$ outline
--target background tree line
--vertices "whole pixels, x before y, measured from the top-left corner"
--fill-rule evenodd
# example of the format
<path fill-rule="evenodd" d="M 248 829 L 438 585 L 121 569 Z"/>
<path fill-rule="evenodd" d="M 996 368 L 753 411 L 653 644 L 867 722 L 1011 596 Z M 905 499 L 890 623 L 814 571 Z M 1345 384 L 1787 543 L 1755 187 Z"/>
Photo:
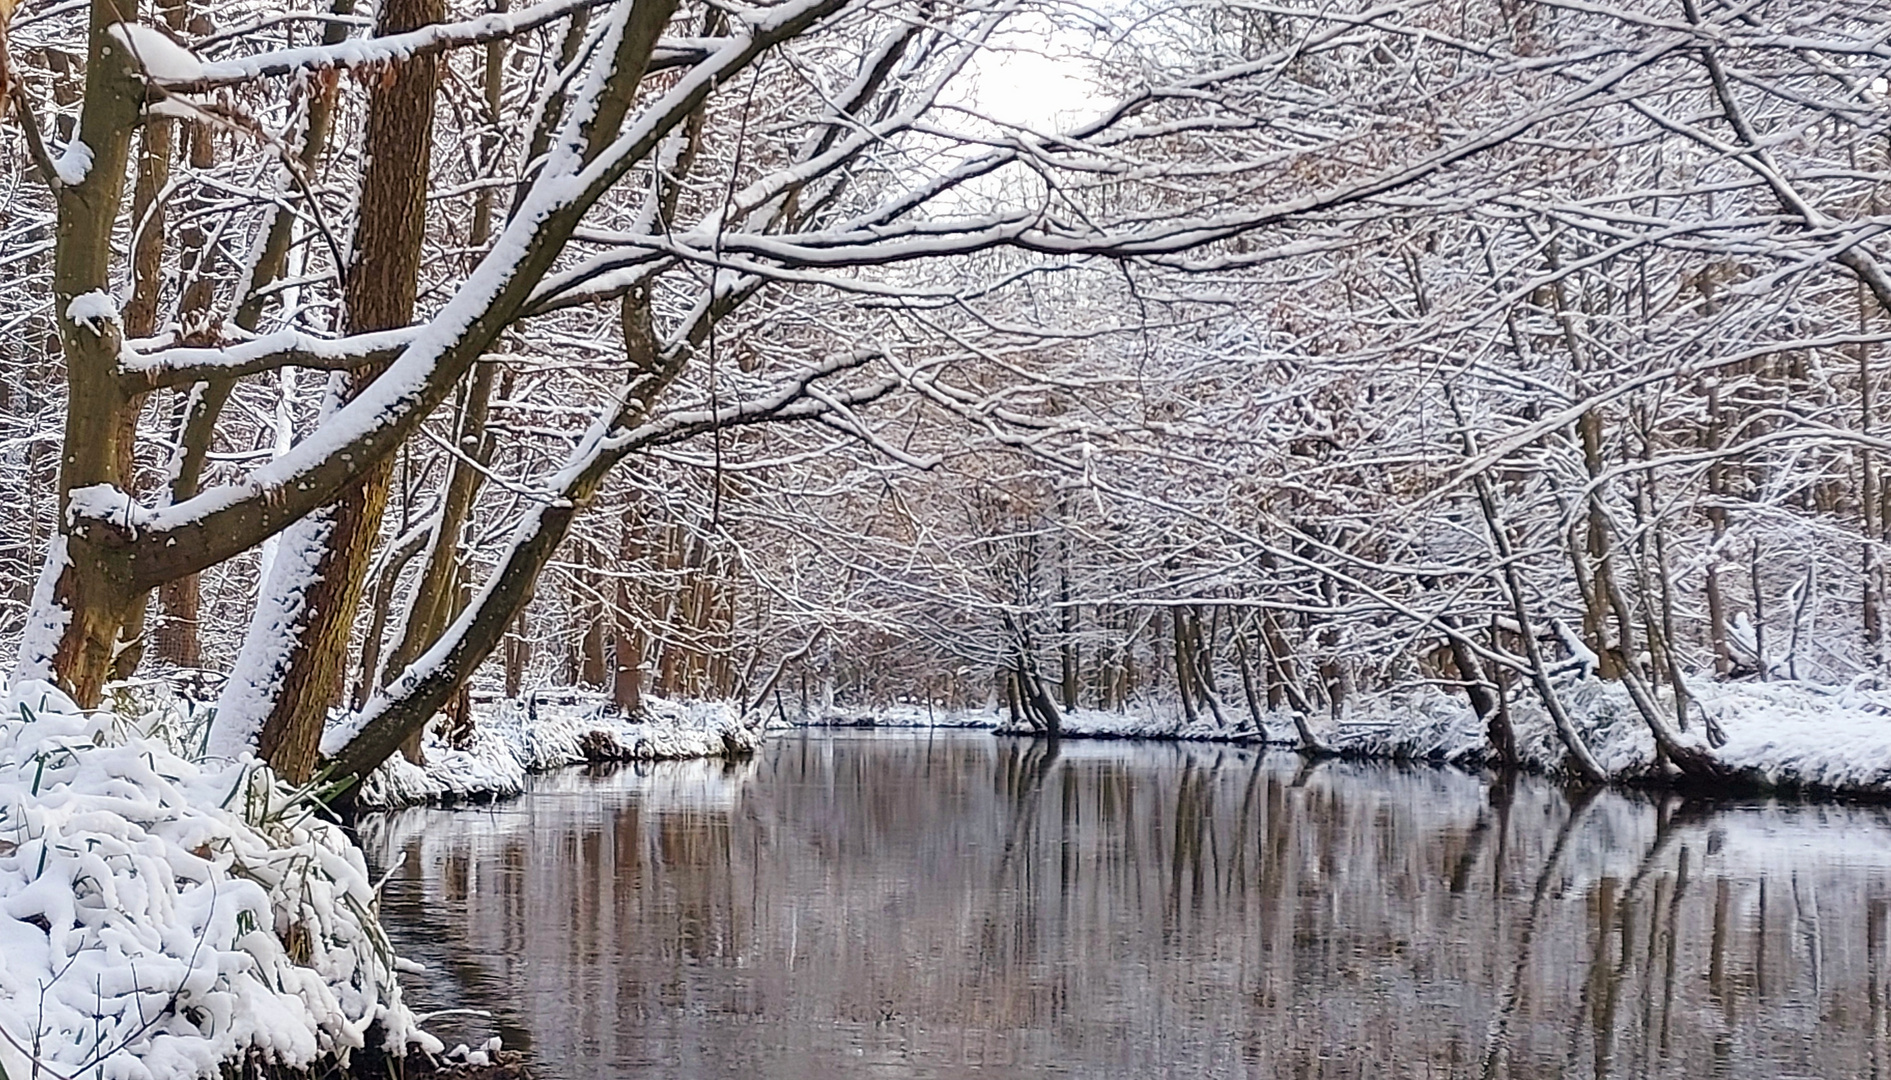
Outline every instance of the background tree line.
<path fill-rule="evenodd" d="M 1886 13 L 1877 5 L 1489 2 L 1364 5 L 1152 4 L 1103 13 L 1042 3 L 872 5 L 812 0 L 745 8 L 651 0 L 558 0 L 510 10 L 413 0 L 274 9 L 177 1 L 146 12 L 100 1 L 22 6 L 8 25 L 5 262 L 20 285 L 0 299 L 6 469 L 19 493 L 3 539 L 19 668 L 97 704 L 109 681 L 164 673 L 219 699 L 213 751 L 256 749 L 288 777 L 371 768 L 435 716 L 546 681 L 606 686 L 630 710 L 649 692 L 796 710 L 917 696 L 953 707 L 989 700 L 1048 730 L 1069 710 L 1159 701 L 1231 730 L 1285 711 L 1317 745 L 1316 719 L 1373 692 L 1430 683 L 1463 695 L 1507 756 L 1510 704 L 1523 694 L 1557 715 L 1560 682 L 1578 671 L 1623 683 L 1662 750 L 1682 769 L 1713 772 L 1688 678 L 1876 679 L 1884 661 L 1886 498 L 1877 415 L 1888 279 L 1875 248 L 1886 169 Z M 980 65 L 1019 47 L 1069 52 L 1097 98 L 1056 135 L 1008 124 L 965 95 Z M 1564 720 L 1571 759 L 1600 772 Z"/>

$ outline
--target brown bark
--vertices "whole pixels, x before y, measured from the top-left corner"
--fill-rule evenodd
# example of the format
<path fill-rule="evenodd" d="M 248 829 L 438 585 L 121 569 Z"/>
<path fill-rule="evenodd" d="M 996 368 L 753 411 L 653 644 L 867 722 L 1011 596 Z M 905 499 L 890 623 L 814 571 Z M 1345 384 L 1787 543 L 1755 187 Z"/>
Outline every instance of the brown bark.
<path fill-rule="evenodd" d="M 1202 703 L 1207 705 L 1218 726 L 1225 727 L 1227 723 L 1223 710 L 1219 690 L 1214 678 L 1213 640 L 1216 633 L 1214 626 L 1204 636 L 1200 606 L 1184 609 L 1188 658 L 1193 682 Z"/>
<path fill-rule="evenodd" d="M 427 55 L 389 63 L 371 89 L 364 152 L 367 162 L 363 175 L 353 261 L 343 286 L 348 334 L 403 327 L 412 319 L 422 247 L 438 58 Z M 357 484 L 324 510 L 331 528 L 307 593 L 305 625 L 300 626 L 279 693 L 259 737 L 259 754 L 290 782 L 304 783 L 314 770 L 323 725 L 330 707 L 340 701 L 353 621 L 361 601 L 368 562 L 380 529 L 392 475 L 393 455 L 386 455 L 366 471 Z M 439 21 L 445 12 L 442 0 L 388 0 L 377 12 L 376 33 L 398 33 Z M 373 368 L 348 377 L 346 396 L 353 397 L 381 373 Z"/>
<path fill-rule="evenodd" d="M 379 656 L 387 618 L 391 610 L 398 580 L 407 565 L 420 551 L 427 538 L 426 533 L 416 529 L 411 535 L 384 553 L 374 578 L 373 588 L 369 598 L 369 620 L 362 646 L 361 675 L 355 686 L 353 706 L 358 709 L 374 689 L 373 676 L 379 666 Z"/>
<path fill-rule="evenodd" d="M 608 685 L 604 645 L 606 616 L 603 603 L 591 591 L 583 597 L 581 608 L 584 631 L 581 639 L 579 681 L 587 687 L 602 689 Z"/>
<path fill-rule="evenodd" d="M 1727 513 L 1725 501 L 1727 495 L 1726 468 L 1717 454 L 1709 465 L 1707 474 L 1708 506 L 1706 513 L 1712 530 L 1711 551 L 1715 554 L 1706 567 L 1705 588 L 1709 619 L 1709 636 L 1716 674 L 1724 678 L 1732 672 L 1733 662 L 1729 643 L 1727 611 L 1719 569 L 1723 541 L 1727 531 Z M 1707 429 L 1708 449 L 1719 450 L 1723 438 L 1723 423 L 1718 379 L 1714 380 L 1707 387 L 1708 425 Z"/>
<path fill-rule="evenodd" d="M 1171 629 L 1171 650 L 1180 700 L 1186 722 L 1192 726 L 1199 721 L 1194 682 L 1194 666 L 1191 659 L 1182 609 L 1178 607 L 1169 609 Z"/>
<path fill-rule="evenodd" d="M 1590 646 L 1598 656 L 1598 675 L 1607 680 L 1621 679 L 1624 669 L 1624 658 L 1632 648 L 1627 640 L 1622 638 L 1619 648 L 1612 646 L 1607 631 L 1610 598 L 1615 592 L 1613 557 L 1601 494 L 1592 487 L 1586 499 L 1585 532 L 1584 546 L 1589 559 L 1583 624 Z M 1601 431 L 1602 418 L 1597 410 L 1584 412 L 1577 424 L 1586 471 L 1593 481 L 1602 472 Z"/>
<path fill-rule="evenodd" d="M 1463 690 L 1476 715 L 1484 722 L 1489 743 L 1496 758 L 1506 766 L 1515 766 L 1517 759 L 1514 732 L 1510 729 L 1508 711 L 1503 706 L 1498 685 L 1487 675 L 1482 660 L 1465 639 L 1456 621 L 1450 615 L 1441 615 L 1438 622 L 1449 631 L 1447 640 L 1453 663 Z"/>
<path fill-rule="evenodd" d="M 1244 634 L 1237 631 L 1234 636 L 1234 642 L 1245 702 L 1256 734 L 1265 737 L 1264 712 L 1255 686 L 1254 675 Z"/>
<path fill-rule="evenodd" d="M 407 732 L 422 724 L 453 694 L 504 636 L 505 630 L 529 601 L 537 579 L 569 531 L 574 516 L 591 501 L 607 473 L 641 444 L 628 440 L 597 455 L 563 480 L 555 501 L 535 510 L 519 541 L 507 551 L 482 590 L 477 604 L 442 643 L 441 662 L 401 678 L 386 697 L 369 704 L 360 733 L 331 761 L 339 776 L 361 776 L 387 758 Z M 619 130 L 651 51 L 674 6 L 668 0 L 641 0 L 632 7 L 615 61 L 616 71 L 589 127 L 587 157 L 593 157 Z M 689 353 L 683 349 L 638 355 L 626 336 L 632 376 L 613 424 L 626 431 L 645 420 L 666 388 L 677 378 Z M 834 9 L 824 4 L 768 27 L 744 45 L 742 57 L 754 56 L 799 32 Z M 699 345 L 709 326 L 750 294 L 742 289 L 709 306 L 685 337 L 690 346 Z M 570 209 L 555 212 L 539 234 L 557 240 L 570 234 L 588 202 L 581 201 Z M 523 279 L 529 282 L 549 266 L 557 246 L 535 247 L 522 259 Z M 524 303 L 526 287 L 509 288 L 494 308 L 508 317 Z M 665 114 L 679 123 L 701 106 L 708 90 L 685 95 L 680 104 L 689 111 Z M 488 339 L 483 331 L 467 335 L 454 349 L 470 348 Z M 618 174 L 606 169 L 599 183 L 611 183 Z M 669 130 L 666 122 L 652 126 L 658 137 Z"/>
<path fill-rule="evenodd" d="M 1263 669 L 1267 703 L 1270 710 L 1280 709 L 1287 699 L 1287 681 L 1296 679 L 1291 651 L 1271 610 L 1262 613 L 1262 632 L 1261 641 L 1265 651 L 1265 662 Z"/>
<path fill-rule="evenodd" d="M 1868 445 L 1858 447 L 1861 471 L 1860 526 L 1865 541 L 1861 546 L 1861 618 L 1868 657 L 1874 662 L 1883 664 L 1883 583 L 1884 571 L 1878 551 L 1885 533 L 1881 519 L 1881 481 L 1877 459 Z M 1875 395 L 1870 346 L 1861 343 L 1857 348 L 1859 392 L 1859 431 L 1869 437 L 1874 432 Z M 1861 286 L 1859 309 L 1859 330 L 1862 334 L 1869 329 L 1869 309 Z"/>
<path fill-rule="evenodd" d="M 999 681 L 1001 694 L 1009 715 L 1011 724 L 1014 728 L 1027 723 L 1021 704 L 1016 673 L 1008 668 L 999 670 Z"/>
<path fill-rule="evenodd" d="M 585 185 L 521 228 L 521 247 L 485 308 L 444 341 L 422 384 L 339 452 L 311 461 L 288 482 L 260 487 L 164 528 L 133 530 L 109 515 L 78 514 L 68 533 L 77 557 L 56 562 L 49 613 L 65 615 L 58 639 L 42 654 L 23 657 L 22 670 L 51 675 L 95 697 L 103 672 L 86 668 L 101 653 L 92 638 L 105 634 L 104 655 L 122 618 L 124 592 L 149 588 L 222 562 L 340 497 L 404 443 L 521 310 L 589 208 L 702 106 L 715 82 L 706 79 L 690 85 L 644 126 L 636 140 L 586 175 Z M 63 198 L 84 187 L 86 197 L 66 201 L 79 204 L 102 192 L 110 206 L 86 205 L 82 214 L 61 212 L 62 240 L 80 234 L 81 243 L 60 243 L 55 276 L 56 303 L 63 314 L 71 299 L 109 286 L 109 232 L 123 180 L 129 129 L 136 116 L 137 86 L 126 74 L 123 51 L 110 44 L 103 27 L 127 14 L 122 5 L 99 0 L 94 9 L 93 48 L 110 54 L 111 62 L 90 64 L 87 77 L 106 81 L 85 97 L 92 126 L 85 129 L 95 164 L 85 184 L 60 188 Z M 654 44 L 673 12 L 672 0 L 636 0 L 624 14 L 625 30 L 607 68 L 591 119 L 580 131 L 582 160 L 593 163 L 615 142 L 638 93 Z M 125 403 L 127 390 L 113 381 L 119 334 L 114 319 L 108 327 L 76 327 L 107 340 L 82 346 L 91 356 L 68 369 L 79 392 L 69 399 L 75 421 L 65 441 L 66 454 L 88 460 L 110 456 L 111 435 L 97 433 Z M 837 11 L 841 0 L 824 0 L 757 29 L 714 62 L 734 71 Z M 109 468 L 66 468 L 65 478 L 117 486 Z M 401 698 L 409 705 L 432 699 L 438 683 L 420 678 Z M 464 647 L 493 647 L 497 632 L 482 626 Z M 105 586 L 92 567 L 111 565 Z M 103 605 L 97 610 L 76 610 L 74 605 Z"/>
<path fill-rule="evenodd" d="M 143 90 L 135 72 L 136 60 L 105 29 L 112 23 L 136 17 L 136 4 L 125 0 L 95 0 L 90 7 L 85 96 L 77 133 L 92 151 L 92 164 L 80 182 L 57 187 L 53 305 L 67 371 L 68 395 L 58 493 L 60 518 L 65 521 L 70 492 L 99 483 L 124 487 L 138 402 L 118 384 L 116 369 L 124 332 L 119 317 L 74 318 L 73 302 L 82 297 L 111 295 L 113 258 L 112 233 L 122 202 L 132 137 L 138 126 Z M 47 661 L 49 672 L 81 707 L 96 707 L 113 661 L 120 629 L 145 594 L 133 585 L 129 557 L 110 548 L 86 523 L 67 527 L 65 562 L 54 585 L 53 600 L 70 616 L 49 657 L 22 656 L 23 665 L 37 675 L 39 659 Z"/>
<path fill-rule="evenodd" d="M 614 671 L 612 680 L 613 702 L 625 715 L 640 715 L 643 711 L 643 670 L 642 666 L 646 637 L 629 611 L 629 586 L 626 582 L 619 585 L 619 609 L 618 622 L 613 644 Z"/>
<path fill-rule="evenodd" d="M 505 691 L 507 698 L 518 698 L 522 692 L 524 678 L 530 662 L 531 646 L 526 634 L 525 616 L 521 613 L 514 619 L 512 627 L 504 637 L 504 671 Z"/>
<path fill-rule="evenodd" d="M 1514 544 L 1500 513 L 1495 491 L 1488 476 L 1480 472 L 1472 477 L 1479 507 L 1502 568 L 1502 580 L 1529 664 L 1533 684 L 1568 755 L 1567 761 L 1581 778 L 1594 783 L 1605 782 L 1610 778 L 1587 746 L 1556 692 L 1530 617 L 1523 580 L 1515 556 Z M 1466 460 L 1474 460 L 1478 454 L 1475 441 L 1455 398 L 1447 388 L 1446 399 L 1456 421 Z"/>
<path fill-rule="evenodd" d="M 201 217 L 191 212 L 202 208 L 203 199 L 197 198 L 187 203 L 188 224 L 179 230 L 179 278 L 184 287 L 178 303 L 177 321 L 182 338 L 189 341 L 205 327 L 215 298 L 214 249 Z M 188 588 L 189 597 L 174 597 L 180 618 L 178 626 L 171 626 L 170 606 L 159 620 L 164 659 L 188 661 L 180 666 L 196 667 L 200 657 L 196 636 L 198 611 L 195 574 L 180 582 L 170 584 L 169 594 Z M 121 635 L 120 651 L 113 668 L 114 678 L 128 678 L 136 671 L 145 650 L 145 617 L 150 605 L 147 599 L 136 601 Z M 193 169 L 201 173 L 215 165 L 215 150 L 210 130 L 200 123 L 186 126 L 188 158 Z M 147 310 L 138 302 L 138 253 L 134 248 L 134 297 L 138 326 L 127 320 L 127 333 L 131 336 L 150 336 L 156 329 L 157 281 L 153 281 Z M 182 5 L 172 4 L 166 12 L 174 29 L 180 28 L 184 17 Z M 151 227 L 162 232 L 164 225 L 162 204 L 153 204 Z M 185 470 L 181 466 L 173 480 L 172 498 L 176 501 Z M 161 236 L 150 254 L 155 272 L 163 250 Z M 209 429 L 204 429 L 197 471 L 208 448 Z M 196 445 L 187 438 L 179 444 L 185 452 Z M 196 493 L 194 470 L 186 496 Z M 152 125 L 169 122 L 153 119 L 147 121 L 147 139 Z M 198 398 L 186 397 L 184 407 L 187 411 Z M 136 432 L 127 432 L 127 450 Z M 159 590 L 160 603 L 166 599 L 166 590 Z M 144 180 L 144 164 L 141 160 L 140 183 Z M 171 141 L 167 132 L 163 140 L 167 148 Z M 140 215 L 134 204 L 134 219 Z"/>
<path fill-rule="evenodd" d="M 464 530 L 484 480 L 494 447 L 485 427 L 497 364 L 482 361 L 463 394 L 453 440 L 463 456 L 453 458 L 438 521 L 432 534 L 428 557 L 416 584 L 400 639 L 390 654 L 385 671 L 398 674 L 435 642 L 456 612 L 455 585 Z M 379 674 L 364 662 L 364 679 L 371 682 Z"/>
<path fill-rule="evenodd" d="M 133 338 L 150 337 L 157 331 L 159 303 L 163 282 L 162 268 L 166 225 L 166 205 L 158 197 L 169 182 L 174 122 L 165 118 L 151 118 L 146 121 L 141 141 L 132 210 L 134 237 L 131 256 L 133 287 L 123 315 L 125 335 Z"/>

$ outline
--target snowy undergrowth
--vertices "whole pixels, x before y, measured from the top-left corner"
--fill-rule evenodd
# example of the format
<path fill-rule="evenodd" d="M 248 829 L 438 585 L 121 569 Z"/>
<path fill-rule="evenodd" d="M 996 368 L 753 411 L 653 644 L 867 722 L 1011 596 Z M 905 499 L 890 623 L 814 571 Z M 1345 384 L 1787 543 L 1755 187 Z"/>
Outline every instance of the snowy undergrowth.
<path fill-rule="evenodd" d="M 795 727 L 931 728 L 995 728 L 998 722 L 997 713 L 987 710 L 956 710 L 904 703 L 884 706 L 835 706 L 808 716 L 791 718 L 785 726 Z"/>
<path fill-rule="evenodd" d="M 1801 682 L 1725 682 L 1691 679 L 1688 740 L 1703 744 L 1707 717 L 1712 717 L 1727 738 L 1712 754 L 1723 764 L 1770 786 L 1891 795 L 1891 691 L 1861 681 L 1840 688 Z M 1337 721 L 1323 715 L 1312 720 L 1313 733 L 1328 749 L 1357 756 L 1444 761 L 1467 765 L 1484 764 L 1491 752 L 1484 727 L 1461 695 L 1432 685 L 1361 699 Z M 1649 776 L 1657 760 L 1652 736 L 1622 685 L 1591 678 L 1563 685 L 1561 699 L 1598 762 L 1613 777 L 1627 780 Z M 1064 734 L 1076 737 L 1185 739 L 1251 741 L 1257 735 L 1243 708 L 1225 727 L 1207 715 L 1189 723 L 1172 704 L 1119 712 L 1072 710 L 1064 718 Z M 1520 758 L 1531 768 L 1555 774 L 1566 772 L 1565 752 L 1544 709 L 1532 693 L 1515 696 L 1511 709 Z M 1289 715 L 1270 712 L 1261 727 L 1267 741 L 1294 743 L 1297 736 Z M 1030 734 L 1008 724 L 996 725 L 1000 734 Z M 984 711 L 963 715 L 997 721 L 996 713 Z"/>
<path fill-rule="evenodd" d="M 490 799 L 522 792 L 527 774 L 592 760 L 663 760 L 730 756 L 754 752 L 764 739 L 762 717 L 743 718 L 727 703 L 682 703 L 647 697 L 641 719 L 622 716 L 604 695 L 560 690 L 554 695 L 502 700 L 479 710 L 470 746 L 454 748 L 430 732 L 423 746 L 425 765 L 415 765 L 399 755 L 367 778 L 356 798 L 361 806 L 387 808 L 445 801 Z"/>
<path fill-rule="evenodd" d="M 125 1080 L 161 1080 L 216 1075 L 225 1067 L 254 1057 L 296 1069 L 347 1056 L 375 1037 L 387 1048 L 440 1049 L 401 1001 L 393 955 L 376 919 L 376 891 L 359 850 L 340 828 L 314 817 L 308 795 L 288 788 L 252 759 L 199 766 L 177 751 L 176 713 L 159 711 L 136 720 L 106 712 L 86 714 L 46 683 L 24 682 L 11 692 L 0 720 L 0 1065 L 13 1080 L 39 1075 Z"/>

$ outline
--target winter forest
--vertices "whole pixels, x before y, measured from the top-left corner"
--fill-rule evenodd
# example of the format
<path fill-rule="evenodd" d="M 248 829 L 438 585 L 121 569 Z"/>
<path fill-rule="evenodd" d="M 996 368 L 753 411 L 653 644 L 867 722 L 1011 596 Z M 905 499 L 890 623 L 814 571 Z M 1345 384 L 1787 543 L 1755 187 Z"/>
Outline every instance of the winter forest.
<path fill-rule="evenodd" d="M 583 760 L 739 756 L 804 725 L 964 726 L 1029 737 L 1157 737 L 1542 774 L 1560 783 L 1725 792 L 1890 793 L 1891 327 L 1891 9 L 1872 0 L 1111 0 L 295 0 L 0 0 L 0 472 L 0 647 L 12 675 L 0 749 L 0 1076 L 188 1076 L 444 1051 L 404 1000 L 367 862 L 336 814 L 519 792 L 528 773 Z"/>

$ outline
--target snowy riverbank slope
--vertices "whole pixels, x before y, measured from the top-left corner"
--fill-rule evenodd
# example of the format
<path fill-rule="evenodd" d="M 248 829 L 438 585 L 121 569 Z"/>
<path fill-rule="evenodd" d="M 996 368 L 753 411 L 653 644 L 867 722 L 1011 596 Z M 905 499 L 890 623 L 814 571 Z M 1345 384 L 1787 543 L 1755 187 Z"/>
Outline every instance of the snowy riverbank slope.
<path fill-rule="evenodd" d="M 246 1061 L 317 1071 L 365 1049 L 441 1053 L 401 999 L 397 960 L 377 921 L 377 889 L 352 838 L 315 814 L 314 793 L 285 786 L 252 757 L 233 762 L 194 762 L 209 712 L 153 686 L 120 693 L 116 710 L 85 714 L 49 684 L 16 687 L 0 714 L 0 1079 L 52 1075 L 122 1080 L 215 1076 Z M 591 696 L 559 692 L 554 698 L 502 703 L 482 716 L 471 747 L 456 750 L 432 741 L 425 768 L 399 759 L 370 778 L 359 801 L 371 806 L 497 796 L 521 791 L 526 773 L 588 760 L 729 756 L 753 751 L 763 736 L 726 706 L 650 702 L 647 719 L 628 722 Z"/>
<path fill-rule="evenodd" d="M 1690 682 L 1689 736 L 1701 741 L 1710 716 L 1727 740 L 1712 752 L 1719 762 L 1772 786 L 1891 795 L 1891 691 L 1860 680 L 1842 688 L 1795 682 L 1721 682 L 1703 679 Z M 1425 686 L 1364 700 L 1336 722 L 1323 715 L 1312 720 L 1313 734 L 1330 750 L 1363 756 L 1448 761 L 1468 765 L 1484 764 L 1490 750 L 1484 728 L 1461 695 Z M 1622 686 L 1592 678 L 1564 687 L 1562 699 L 1599 763 L 1616 779 L 1645 777 L 1655 765 L 1654 742 Z M 1211 715 L 1188 724 L 1177 707 L 1158 706 L 1128 712 L 1072 711 L 1065 717 L 1064 734 L 1074 737 L 1297 741 L 1291 719 L 1284 713 L 1269 714 L 1258 733 L 1242 708 L 1228 711 L 1229 726 L 1217 725 Z M 1564 772 L 1564 751 L 1543 709 L 1533 695 L 1523 694 L 1511 705 L 1520 756 L 1529 767 L 1552 773 Z M 1002 734 L 1030 734 L 1000 723 L 996 713 L 980 712 Z"/>
<path fill-rule="evenodd" d="M 478 709 L 472 742 L 464 748 L 451 747 L 430 732 L 424 747 L 424 765 L 418 767 L 399 755 L 367 778 L 356 798 L 358 806 L 390 808 L 446 801 L 490 799 L 520 793 L 527 774 L 595 760 L 659 760 L 735 756 L 754 752 L 765 737 L 761 718 L 743 718 L 727 703 L 681 703 L 646 697 L 644 717 L 630 720 L 613 709 L 606 695 L 561 689 L 548 693 L 501 701 Z"/>
<path fill-rule="evenodd" d="M 0 1068 L 11 1078 L 51 1075 L 126 1080 L 213 1076 L 228 1065 L 256 1058 L 295 1070 L 346 1057 L 368 1044 L 440 1051 L 402 1001 L 394 957 L 374 915 L 377 894 L 358 849 L 342 829 L 311 815 L 309 797 L 280 783 L 253 759 L 200 766 L 178 753 L 177 713 L 162 710 L 136 720 L 107 713 L 83 714 L 49 684 L 27 683 L 13 689 L 0 720 Z"/>
<path fill-rule="evenodd" d="M 897 704 L 881 706 L 833 706 L 804 717 L 792 717 L 785 727 L 873 728 L 954 728 L 993 729 L 999 724 L 999 715 L 991 710 L 958 710 L 930 707 L 923 704 Z"/>

